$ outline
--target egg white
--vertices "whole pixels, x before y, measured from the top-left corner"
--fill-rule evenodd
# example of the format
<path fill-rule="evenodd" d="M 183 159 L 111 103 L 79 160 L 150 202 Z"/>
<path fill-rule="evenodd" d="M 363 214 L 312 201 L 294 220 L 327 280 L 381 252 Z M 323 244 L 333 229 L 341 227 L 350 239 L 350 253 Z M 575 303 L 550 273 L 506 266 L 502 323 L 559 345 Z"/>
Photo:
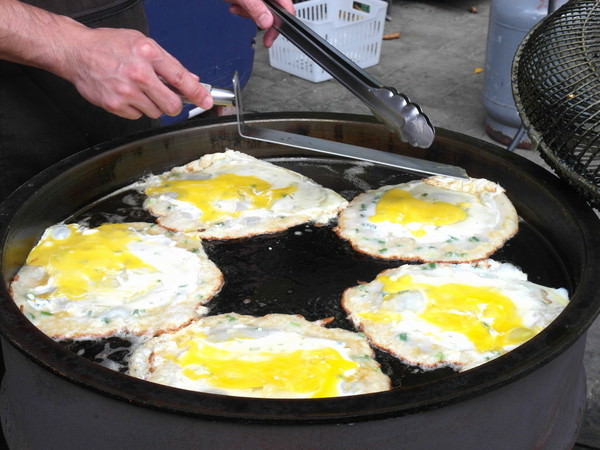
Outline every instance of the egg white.
<path fill-rule="evenodd" d="M 278 398 L 308 398 L 351 395 L 386 390 L 390 388 L 390 379 L 382 373 L 364 336 L 346 330 L 324 328 L 324 322 L 310 322 L 298 315 L 270 314 L 261 318 L 231 313 L 205 317 L 174 333 L 164 334 L 148 341 L 132 353 L 129 363 L 129 374 L 145 380 L 189 390 L 247 397 Z M 340 362 L 349 366 L 329 371 L 325 370 L 326 359 L 296 360 L 297 351 L 323 351 L 334 353 Z M 222 366 L 218 371 L 204 358 L 207 353 L 215 354 Z M 270 357 L 289 358 L 290 363 L 284 367 L 272 365 Z M 197 347 L 199 358 L 189 357 Z M 227 384 L 232 379 L 241 381 Z"/>
<path fill-rule="evenodd" d="M 55 267 L 53 259 L 66 258 L 69 253 L 76 259 L 78 248 L 64 250 L 69 238 L 79 238 L 81 245 L 94 254 L 94 248 L 85 238 L 90 235 L 99 240 L 93 244 L 103 246 L 104 232 L 109 240 L 111 228 L 90 228 L 76 224 L 67 225 L 59 224 L 48 227 L 35 247 L 52 245 L 53 249 L 48 262 L 42 265 L 30 262 L 21 268 L 11 284 L 11 292 L 15 302 L 28 319 L 48 335 L 55 338 L 98 337 L 119 334 L 153 335 L 163 331 L 176 329 L 207 313 L 204 306 L 220 289 L 223 283 L 223 275 L 205 254 L 200 241 L 196 236 L 170 232 L 154 224 L 130 223 L 124 226 L 133 239 L 122 246 L 113 242 L 114 252 L 125 257 L 137 258 L 143 262 L 143 268 L 127 265 L 116 271 L 103 267 L 101 262 L 90 260 L 79 265 L 84 277 L 91 273 L 83 271 L 90 268 L 103 275 L 100 280 L 90 281 L 75 295 L 73 290 L 61 286 L 60 278 L 65 274 Z"/>
<path fill-rule="evenodd" d="M 161 174 L 151 176 L 136 184 L 137 188 L 149 195 L 143 206 L 157 218 L 158 223 L 168 229 L 180 231 L 197 231 L 202 239 L 223 239 L 238 238 L 280 231 L 307 222 L 313 222 L 318 225 L 325 225 L 335 218 L 338 212 L 347 205 L 347 201 L 332 190 L 321 186 L 303 175 L 237 151 L 228 150 L 224 152 L 205 155 L 199 159 Z M 219 189 L 211 189 L 211 182 L 225 176 L 248 177 L 268 183 L 269 187 L 265 192 L 289 189 L 289 193 L 280 198 L 275 198 L 269 206 L 258 207 L 251 202 L 251 194 L 242 194 L 233 187 L 224 195 L 219 194 Z M 204 207 L 194 202 L 183 200 L 178 193 L 167 190 L 156 191 L 167 183 L 183 180 L 196 180 L 198 185 L 189 190 L 200 189 L 200 183 L 207 185 L 200 196 L 204 200 L 210 197 L 210 208 L 216 210 L 220 213 L 215 220 Z"/>
<path fill-rule="evenodd" d="M 355 197 L 346 209 L 341 212 L 336 229 L 337 234 L 351 244 L 355 250 L 378 258 L 389 259 L 400 259 L 427 262 L 465 262 L 487 258 L 518 231 L 518 216 L 516 210 L 499 185 L 488 180 L 480 179 L 459 180 L 448 177 L 430 177 L 397 185 L 390 185 L 366 192 Z M 401 190 L 410 194 L 410 199 L 427 206 L 440 202 L 460 208 L 465 214 L 464 219 L 441 225 L 416 220 L 404 223 L 400 220 L 374 221 L 381 199 L 394 190 Z M 403 215 L 398 212 L 398 218 L 403 219 Z M 433 213 L 436 207 L 431 206 Z"/>
<path fill-rule="evenodd" d="M 463 263 L 459 264 L 435 263 L 402 266 L 382 272 L 373 281 L 347 289 L 342 296 L 342 306 L 348 312 L 350 320 L 369 337 L 371 343 L 387 351 L 408 363 L 428 369 L 444 366 L 450 366 L 458 370 L 466 370 L 502 355 L 532 338 L 556 318 L 568 303 L 566 290 L 546 287 L 527 281 L 527 275 L 511 264 L 488 260 L 475 263 Z M 493 313 L 494 304 L 486 302 L 486 297 L 476 298 L 477 304 L 472 307 L 470 287 L 488 289 L 499 296 L 510 308 L 500 304 L 500 313 Z M 437 287 L 442 291 L 448 287 L 454 291 L 440 294 L 446 296 L 458 295 L 458 303 L 439 303 L 439 299 L 431 294 Z M 464 318 L 471 328 L 461 328 L 445 318 L 451 316 Z M 392 284 L 398 282 L 398 292 L 389 292 L 386 288 L 386 279 Z M 441 319 L 441 324 L 426 313 L 434 308 Z M 512 320 L 504 327 L 501 321 Z M 447 308 L 440 313 L 438 309 Z"/>

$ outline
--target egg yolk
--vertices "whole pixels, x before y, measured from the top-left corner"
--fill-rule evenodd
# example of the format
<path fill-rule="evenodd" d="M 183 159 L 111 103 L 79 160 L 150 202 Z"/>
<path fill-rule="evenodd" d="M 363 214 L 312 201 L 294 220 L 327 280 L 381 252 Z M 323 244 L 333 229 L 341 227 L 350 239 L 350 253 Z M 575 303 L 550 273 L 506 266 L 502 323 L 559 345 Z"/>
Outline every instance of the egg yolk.
<path fill-rule="evenodd" d="M 385 299 L 405 290 L 420 290 L 428 300 L 424 310 L 418 316 L 445 331 L 463 333 L 475 346 L 481 352 L 498 350 L 509 345 L 518 345 L 535 335 L 537 331 L 524 326 L 512 300 L 493 287 L 475 286 L 458 283 L 446 283 L 438 285 L 415 283 L 410 275 L 405 275 L 395 279 L 385 276 L 376 277 L 384 285 Z M 400 320 L 403 313 L 380 311 L 373 313 L 366 313 L 365 318 L 376 321 L 387 322 Z"/>
<path fill-rule="evenodd" d="M 219 207 L 216 203 L 220 201 L 235 200 L 245 203 L 244 210 L 253 209 L 265 209 L 270 207 L 278 200 L 296 191 L 296 185 L 273 189 L 271 184 L 255 176 L 245 176 L 233 174 L 222 174 L 211 178 L 198 180 L 184 179 L 179 180 L 175 179 L 168 180 L 159 186 L 150 187 L 145 190 L 146 195 L 152 195 L 168 193 L 175 193 L 178 200 L 192 204 L 202 211 L 202 220 L 207 223 L 213 223 L 228 217 L 237 217 L 241 214 L 239 210 L 225 210 Z"/>
<path fill-rule="evenodd" d="M 440 201 L 428 201 L 416 198 L 408 191 L 401 189 L 390 189 L 385 192 L 377 203 L 374 215 L 370 217 L 370 221 L 376 223 L 385 221 L 398 224 L 405 225 L 413 223 L 438 226 L 450 225 L 461 221 L 467 218 L 467 214 L 465 210 L 462 206 Z M 425 234 L 424 230 L 416 230 L 412 233 L 420 238 Z"/>
<path fill-rule="evenodd" d="M 56 288 L 52 296 L 64 296 L 72 300 L 80 299 L 90 290 L 91 286 L 99 290 L 105 289 L 109 290 L 114 289 L 117 275 L 125 269 L 155 269 L 127 250 L 128 243 L 141 240 L 134 232 L 129 229 L 127 224 L 105 224 L 82 234 L 74 224 L 67 225 L 71 233 L 63 239 L 57 239 L 49 235 L 45 236 L 31 251 L 27 259 L 27 264 L 35 266 L 43 266 L 48 273 L 55 278 Z"/>
<path fill-rule="evenodd" d="M 358 368 L 358 363 L 345 359 L 333 348 L 322 348 L 307 350 L 297 350 L 286 353 L 261 351 L 245 355 L 212 346 L 200 344 L 195 341 L 189 341 L 187 350 L 175 360 L 183 369 L 183 374 L 193 380 L 205 379 L 210 385 L 225 389 L 251 390 L 258 389 L 272 393 L 284 393 L 289 392 L 305 394 L 312 398 L 329 397 L 339 395 L 337 386 L 346 371 Z"/>

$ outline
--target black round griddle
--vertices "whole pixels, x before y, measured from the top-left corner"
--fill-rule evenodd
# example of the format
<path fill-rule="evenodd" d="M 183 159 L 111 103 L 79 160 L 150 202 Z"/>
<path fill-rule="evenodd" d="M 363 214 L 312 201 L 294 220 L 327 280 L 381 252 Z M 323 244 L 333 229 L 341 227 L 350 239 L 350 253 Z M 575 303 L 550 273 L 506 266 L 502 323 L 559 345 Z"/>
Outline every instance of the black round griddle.
<path fill-rule="evenodd" d="M 148 173 L 158 173 L 210 153 L 230 147 L 296 170 L 349 198 L 367 188 L 405 181 L 416 176 L 387 168 L 340 159 L 320 158 L 313 153 L 240 139 L 233 118 L 197 121 L 141 134 L 86 150 L 45 171 L 15 193 L 0 208 L 3 294 L 0 298 L 0 330 L 8 346 L 6 389 L 25 406 L 31 396 L 50 398 L 58 391 L 71 400 L 61 403 L 62 419 L 77 422 L 86 441 L 112 439 L 81 422 L 81 417 L 99 417 L 122 431 L 119 442 L 126 442 L 130 433 L 108 416 L 122 414 L 139 423 L 162 423 L 161 427 L 146 426 L 148 446 L 157 448 L 158 437 L 184 429 L 190 438 L 217 445 L 236 443 L 251 448 L 270 447 L 307 448 L 324 434 L 334 433 L 328 448 L 360 448 L 374 444 L 390 448 L 401 439 L 413 448 L 429 448 L 452 440 L 468 449 L 475 436 L 482 436 L 488 448 L 506 448 L 507 429 L 513 430 L 509 441 L 517 446 L 535 442 L 552 442 L 558 449 L 573 443 L 585 390 L 582 361 L 585 332 L 600 311 L 600 282 L 596 273 L 600 258 L 598 220 L 592 209 L 558 178 L 529 161 L 492 145 L 446 130 L 438 130 L 434 146 L 424 151 L 400 142 L 372 118 L 344 114 L 289 113 L 248 116 L 248 123 L 424 158 L 464 167 L 473 178 L 487 178 L 502 184 L 522 219 L 518 234 L 492 257 L 520 266 L 534 282 L 568 289 L 572 300 L 563 313 L 547 329 L 512 352 L 476 368 L 460 373 L 444 369 L 425 373 L 378 352 L 383 368 L 393 376 L 394 388 L 388 392 L 329 399 L 291 400 L 252 399 L 191 392 L 138 380 L 100 365 L 43 335 L 16 309 L 6 287 L 45 228 L 61 220 L 86 220 L 91 225 L 104 221 L 149 219 L 139 208 L 142 198 L 131 192 L 114 193 Z M 400 264 L 357 254 L 328 228 L 301 225 L 283 233 L 241 240 L 205 242 L 206 251 L 226 275 L 223 290 L 210 302 L 211 314 L 233 311 L 257 315 L 272 312 L 298 313 L 311 320 L 334 316 L 333 326 L 352 328 L 337 304 L 342 290 L 361 281 L 370 281 L 380 270 Z M 32 432 L 51 422 L 51 403 L 39 402 L 27 411 L 30 423 L 42 413 L 45 421 L 30 424 Z M 128 351 L 122 342 L 109 342 L 120 354 L 114 358 L 121 362 Z M 78 406 L 76 398 L 88 398 L 93 406 Z M 95 350 L 83 349 L 92 360 Z M 493 421 L 482 411 L 494 411 Z"/>

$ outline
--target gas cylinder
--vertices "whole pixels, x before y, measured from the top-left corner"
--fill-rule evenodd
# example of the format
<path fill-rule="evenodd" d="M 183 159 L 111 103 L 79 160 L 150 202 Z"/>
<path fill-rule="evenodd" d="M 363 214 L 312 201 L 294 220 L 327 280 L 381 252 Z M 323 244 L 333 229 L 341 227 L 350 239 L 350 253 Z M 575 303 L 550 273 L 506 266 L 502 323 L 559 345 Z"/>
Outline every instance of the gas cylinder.
<path fill-rule="evenodd" d="M 489 17 L 485 64 L 483 98 L 483 102 L 486 112 L 485 131 L 493 139 L 505 145 L 510 143 L 520 127 L 521 123 L 513 98 L 511 84 L 511 67 L 514 56 L 521 42 L 530 29 L 548 14 L 563 4 L 568 0 L 492 0 Z M 520 148 L 530 148 L 530 143 L 526 135 L 517 146 Z"/>

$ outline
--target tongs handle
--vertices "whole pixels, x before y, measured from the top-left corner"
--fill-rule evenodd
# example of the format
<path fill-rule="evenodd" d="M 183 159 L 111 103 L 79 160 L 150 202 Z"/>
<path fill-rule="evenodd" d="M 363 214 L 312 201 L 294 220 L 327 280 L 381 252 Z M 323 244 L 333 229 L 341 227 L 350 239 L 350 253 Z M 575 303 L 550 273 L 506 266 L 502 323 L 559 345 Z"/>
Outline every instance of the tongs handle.
<path fill-rule="evenodd" d="M 225 89 L 216 88 L 209 84 L 201 83 L 204 88 L 209 92 L 213 99 L 214 105 L 225 106 L 235 106 L 235 95 L 233 91 Z M 165 81 L 162 77 L 160 77 L 161 81 L 170 89 L 180 97 L 183 104 L 194 104 L 177 89 L 173 86 Z"/>
<path fill-rule="evenodd" d="M 419 106 L 411 102 L 406 95 L 397 92 L 394 88 L 385 87 L 343 54 L 297 18 L 286 11 L 273 0 L 263 0 L 274 14 L 276 18 L 274 27 L 285 37 L 324 69 L 368 106 L 376 117 L 380 120 L 390 129 L 398 134 L 400 138 L 414 146 L 426 148 L 432 144 L 434 136 L 434 129 L 426 115 L 422 112 Z"/>
<path fill-rule="evenodd" d="M 273 0 L 264 0 L 264 2 L 276 16 L 274 27 L 291 42 L 304 52 L 334 77 L 340 76 L 340 83 L 352 90 L 352 81 L 362 83 L 366 87 L 379 88 L 383 87 L 380 83 L 364 71 L 337 49 L 297 18 L 289 13 Z"/>

